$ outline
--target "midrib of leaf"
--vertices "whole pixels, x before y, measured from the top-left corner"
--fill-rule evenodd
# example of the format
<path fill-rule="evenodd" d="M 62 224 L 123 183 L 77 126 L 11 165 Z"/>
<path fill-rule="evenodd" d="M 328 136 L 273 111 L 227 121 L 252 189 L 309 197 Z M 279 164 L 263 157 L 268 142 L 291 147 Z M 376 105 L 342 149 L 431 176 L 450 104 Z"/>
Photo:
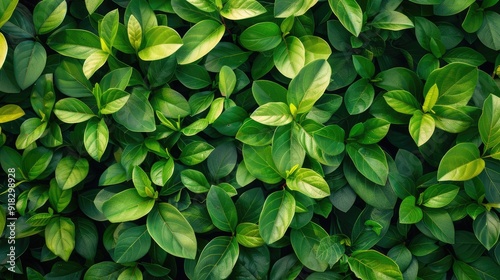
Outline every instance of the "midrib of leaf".
<path fill-rule="evenodd" d="M 225 247 L 224 251 L 220 256 L 215 263 L 211 264 L 209 264 L 201 268 L 200 271 L 202 271 L 207 267 L 211 267 L 209 271 L 206 275 L 208 276 L 211 275 L 215 268 L 221 261 L 226 255 L 229 250 L 229 249 L 231 246 L 232 241 L 234 237 L 231 237 L 230 241 L 228 242 L 228 246 Z M 219 247 L 222 245 L 215 245 Z M 208 278 L 204 278 L 202 279 L 206 279 Z"/>
<path fill-rule="evenodd" d="M 141 234 L 141 235 L 134 239 L 134 240 L 130 246 L 128 246 L 128 247 L 122 255 L 122 257 L 121 257 L 116 261 L 119 262 L 122 258 L 123 256 L 127 255 L 130 249 L 141 239 L 143 235 L 147 233 L 147 229 L 145 229 Z"/>

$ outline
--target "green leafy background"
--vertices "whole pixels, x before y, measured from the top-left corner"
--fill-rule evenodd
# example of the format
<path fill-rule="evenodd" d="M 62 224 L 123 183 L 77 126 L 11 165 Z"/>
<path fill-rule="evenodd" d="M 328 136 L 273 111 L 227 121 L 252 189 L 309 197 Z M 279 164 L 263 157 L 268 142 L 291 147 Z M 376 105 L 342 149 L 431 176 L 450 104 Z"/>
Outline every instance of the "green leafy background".
<path fill-rule="evenodd" d="M 3 171 L 0 183 L 0 273 L 7 279 L 445 279 L 497 279 L 500 268 L 500 4 L 498 0 L 299 0 L 72 0 L 14 1 L 0 1 L 0 163 Z M 13 216 L 17 217 L 14 233 L 8 225 Z M 16 259 L 8 258 L 13 244 Z M 15 193 L 15 205 L 7 206 Z"/>

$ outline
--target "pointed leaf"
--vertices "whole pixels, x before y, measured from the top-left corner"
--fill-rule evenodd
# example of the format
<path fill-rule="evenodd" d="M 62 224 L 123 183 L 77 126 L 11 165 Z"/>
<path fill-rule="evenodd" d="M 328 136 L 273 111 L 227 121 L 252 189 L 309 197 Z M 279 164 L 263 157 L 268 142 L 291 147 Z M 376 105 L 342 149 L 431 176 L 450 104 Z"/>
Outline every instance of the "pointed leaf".
<path fill-rule="evenodd" d="M 210 216 L 214 225 L 221 230 L 226 232 L 230 232 L 234 233 L 237 225 L 238 219 L 235 205 L 227 193 L 220 187 L 216 186 L 212 186 L 209 191 L 207 197 L 207 209 Z"/>
<path fill-rule="evenodd" d="M 386 256 L 376 251 L 372 250 L 360 250 L 354 252 L 348 259 L 348 263 L 350 268 L 355 274 L 358 277 L 362 279 L 367 279 L 402 280 L 403 278 L 402 274 L 397 264 L 393 260 Z"/>
<path fill-rule="evenodd" d="M 82 101 L 78 99 L 74 98 L 65 98 L 56 102 L 54 109 L 54 114 L 62 121 L 66 123 L 78 123 L 83 122 L 93 117 L 95 115 L 90 108 Z"/>
<path fill-rule="evenodd" d="M 72 188 L 85 179 L 89 171 L 89 166 L 88 162 L 85 158 L 81 158 L 77 159 L 71 156 L 67 156 L 60 160 L 56 167 L 55 174 L 56 180 L 58 185 L 62 190 L 66 190 Z"/>
<path fill-rule="evenodd" d="M 179 64 L 189 64 L 201 58 L 211 51 L 219 42 L 224 34 L 225 29 L 223 25 L 213 20 L 203 20 L 191 27 L 185 34 L 182 39 L 183 43 L 182 47 L 177 52 L 176 57 Z"/>
<path fill-rule="evenodd" d="M 45 227 L 45 242 L 48 249 L 56 255 L 63 259 L 67 262 L 71 254 L 75 247 L 75 226 L 71 219 L 66 217 L 55 217 L 50 220 L 49 224 Z"/>
<path fill-rule="evenodd" d="M 255 0 L 228 0 L 220 11 L 221 16 L 231 20 L 238 20 L 250 18 L 257 16 L 266 12 L 266 9 L 260 3 Z"/>
<path fill-rule="evenodd" d="M 144 34 L 145 40 L 145 47 L 138 52 L 138 56 L 143 60 L 148 61 L 159 60 L 168 57 L 177 51 L 182 46 L 183 42 L 181 38 L 177 32 L 172 28 L 165 26 L 158 26 L 150 29 Z"/>
<path fill-rule="evenodd" d="M 415 142 L 419 147 L 426 143 L 431 137 L 434 132 L 435 128 L 435 122 L 433 118 L 428 114 L 424 114 L 420 111 L 415 111 L 413 115 L 410 120 L 409 126 L 409 130 L 410 134 Z"/>
<path fill-rule="evenodd" d="M 45 49 L 39 42 L 29 41 L 23 41 L 17 45 L 14 51 L 14 72 L 15 78 L 18 84 L 21 89 L 25 89 L 32 85 L 39 77 L 42 73 L 45 67 L 47 59 L 47 55 Z"/>
<path fill-rule="evenodd" d="M 83 138 L 85 148 L 91 157 L 95 160 L 99 162 L 105 151 L 108 144 L 109 138 L 109 131 L 104 119 L 93 118 L 88 121 L 84 133 L 84 140 Z"/>
<path fill-rule="evenodd" d="M 65 0 L 44 0 L 37 4 L 34 9 L 33 14 L 33 20 L 35 28 L 38 34 L 45 34 L 57 28 L 63 21 L 66 15 L 67 9 L 67 4 Z"/>
<path fill-rule="evenodd" d="M 485 169 L 485 161 L 480 156 L 479 150 L 475 144 L 471 143 L 460 143 L 455 146 L 446 152 L 439 164 L 437 177 L 439 181 L 465 181 L 473 178 L 480 174 Z"/>
<path fill-rule="evenodd" d="M 250 117 L 255 121 L 265 125 L 272 126 L 283 126 L 293 121 L 293 116 L 292 116 L 288 105 L 284 103 L 280 102 L 270 102 L 258 107 L 255 111 L 254 111 Z"/>
<path fill-rule="evenodd" d="M 389 170 L 385 153 L 378 145 L 363 145 L 356 143 L 348 143 L 346 147 L 347 152 L 356 167 L 356 169 L 368 179 L 373 182 L 380 185 L 385 185 L 388 177 Z"/>
<path fill-rule="evenodd" d="M 289 36 L 276 47 L 273 52 L 273 57 L 274 63 L 279 72 L 288 78 L 294 78 L 305 65 L 305 49 L 303 44 L 297 37 L 293 36 Z"/>
<path fill-rule="evenodd" d="M 115 194 L 105 202 L 102 206 L 102 211 L 108 220 L 113 223 L 117 223 L 136 220 L 148 214 L 151 210 L 155 204 L 155 200 L 150 198 L 145 198 L 140 196 L 135 188 L 130 188 Z"/>
<path fill-rule="evenodd" d="M 346 29 L 352 34 L 357 37 L 360 33 L 362 28 L 363 22 L 363 12 L 358 3 L 354 0 L 328 0 L 329 4 L 332 10 L 335 15 Z"/>
<path fill-rule="evenodd" d="M 232 272 L 239 255 L 239 247 L 236 238 L 227 236 L 218 236 L 211 240 L 205 247 L 201 253 L 194 270 L 194 275 L 196 275 L 196 279 L 202 280 L 211 279 L 226 279 Z"/>
<path fill-rule="evenodd" d="M 277 191 L 269 195 L 266 199 L 259 218 L 259 227 L 260 235 L 267 244 L 271 244 L 282 238 L 286 232 L 293 218 L 295 211 L 295 199 L 288 191 L 283 190 L 281 191 Z"/>
<path fill-rule="evenodd" d="M 330 189 L 327 182 L 323 178 L 320 174 L 310 169 L 305 168 L 301 168 L 293 173 L 293 175 L 289 178 L 287 178 L 287 186 L 291 189 L 302 193 L 306 195 L 311 198 L 318 199 L 326 197 L 330 195 Z"/>

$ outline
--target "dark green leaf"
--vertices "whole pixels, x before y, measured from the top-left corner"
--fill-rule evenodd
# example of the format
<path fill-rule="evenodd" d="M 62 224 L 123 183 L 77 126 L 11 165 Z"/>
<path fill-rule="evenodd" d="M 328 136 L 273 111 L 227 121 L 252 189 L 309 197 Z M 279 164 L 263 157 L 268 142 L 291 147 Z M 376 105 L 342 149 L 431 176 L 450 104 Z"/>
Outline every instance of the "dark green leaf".
<path fill-rule="evenodd" d="M 209 191 L 207 197 L 207 208 L 214 225 L 218 228 L 223 231 L 230 232 L 235 232 L 238 220 L 236 209 L 234 204 L 229 196 L 226 191 L 221 188 L 217 186 L 212 186 Z"/>
<path fill-rule="evenodd" d="M 473 225 L 474 232 L 477 238 L 486 249 L 489 250 L 498 242 L 500 235 L 500 220 L 495 212 L 486 211 L 481 214 L 474 220 Z"/>
<path fill-rule="evenodd" d="M 201 280 L 210 279 L 225 279 L 230 275 L 235 265 L 239 255 L 239 247 L 236 238 L 225 236 L 218 236 L 211 240 L 205 247 L 201 253 L 194 271 L 196 278 Z"/>
<path fill-rule="evenodd" d="M 14 73 L 17 83 L 21 89 L 25 89 L 32 85 L 39 77 L 42 73 L 45 67 L 47 59 L 46 51 L 42 45 L 38 42 L 28 41 L 24 41 L 16 46 L 14 53 Z"/>

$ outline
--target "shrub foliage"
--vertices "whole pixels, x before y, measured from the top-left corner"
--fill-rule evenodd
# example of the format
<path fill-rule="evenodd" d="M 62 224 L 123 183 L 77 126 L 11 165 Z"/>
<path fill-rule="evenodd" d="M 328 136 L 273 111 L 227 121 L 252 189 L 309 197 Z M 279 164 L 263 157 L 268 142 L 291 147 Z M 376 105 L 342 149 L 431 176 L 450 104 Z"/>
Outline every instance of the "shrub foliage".
<path fill-rule="evenodd" d="M 0 163 L 7 176 L 1 181 L 0 233 L 0 272 L 9 279 L 272 279 L 497 279 L 500 268 L 500 86 L 500 5 L 498 0 L 274 0 L 44 0 L 36 3 L 2 0 L 0 6 Z"/>

